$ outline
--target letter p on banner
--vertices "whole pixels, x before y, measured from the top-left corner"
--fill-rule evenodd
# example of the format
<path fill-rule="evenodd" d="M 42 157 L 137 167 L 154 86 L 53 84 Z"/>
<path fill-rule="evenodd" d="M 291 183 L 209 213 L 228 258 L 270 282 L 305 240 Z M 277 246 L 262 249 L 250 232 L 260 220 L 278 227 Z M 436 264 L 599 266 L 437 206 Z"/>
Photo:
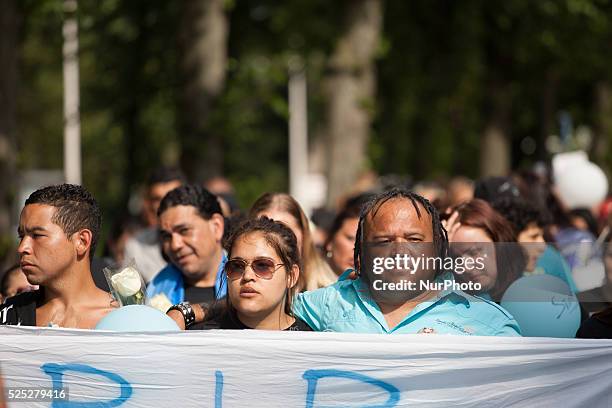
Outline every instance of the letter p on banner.
<path fill-rule="evenodd" d="M 317 392 L 318 380 L 326 378 L 332 378 L 344 380 L 351 380 L 355 384 L 352 386 L 342 387 L 341 389 L 349 389 L 353 388 L 359 391 L 359 393 L 346 392 L 346 405 L 341 405 L 346 407 L 373 408 L 388 408 L 395 407 L 400 399 L 400 390 L 391 384 L 381 380 L 355 372 L 331 369 L 324 369 L 322 370 L 308 370 L 304 372 L 303 378 L 307 380 L 308 384 L 306 399 L 306 408 L 315 408 L 315 399 Z M 373 396 L 383 390 L 387 397 L 386 401 L 377 403 L 372 405 L 362 405 L 365 399 L 361 397 L 356 398 L 356 394 L 364 393 L 364 383 L 373 387 L 365 387 L 371 391 Z M 341 395 L 335 394 L 327 397 L 332 397 L 335 404 L 341 403 L 340 399 Z M 376 391 L 371 388 L 379 388 Z"/>
<path fill-rule="evenodd" d="M 89 365 L 81 364 L 66 364 L 46 363 L 41 366 L 42 371 L 51 377 L 53 390 L 61 390 L 67 387 L 69 390 L 72 384 L 83 381 L 84 374 L 88 374 L 94 376 L 104 377 L 106 381 L 100 381 L 100 386 L 107 388 L 116 388 L 120 387 L 120 395 L 112 400 L 76 401 L 71 400 L 65 401 L 53 401 L 52 408 L 83 408 L 87 407 L 104 408 L 118 407 L 130 398 L 132 394 L 132 386 L 122 377 L 115 373 L 98 369 Z M 64 384 L 64 375 L 68 372 L 73 372 L 78 373 L 77 379 L 71 383 Z"/>

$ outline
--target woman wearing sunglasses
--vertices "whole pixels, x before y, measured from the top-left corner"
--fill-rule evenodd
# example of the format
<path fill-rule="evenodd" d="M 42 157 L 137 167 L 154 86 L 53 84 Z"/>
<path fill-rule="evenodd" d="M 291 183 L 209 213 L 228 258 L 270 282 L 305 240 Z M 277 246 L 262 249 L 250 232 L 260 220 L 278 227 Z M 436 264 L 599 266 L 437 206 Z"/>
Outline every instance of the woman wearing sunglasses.
<path fill-rule="evenodd" d="M 293 232 L 281 222 L 274 221 L 266 217 L 246 221 L 235 230 L 227 242 L 228 258 L 224 268 L 228 285 L 228 291 L 224 306 L 219 304 L 214 315 L 199 328 L 208 329 L 252 329 L 273 330 L 312 331 L 307 324 L 293 315 L 291 307 L 300 273 L 300 257 L 296 238 Z"/>

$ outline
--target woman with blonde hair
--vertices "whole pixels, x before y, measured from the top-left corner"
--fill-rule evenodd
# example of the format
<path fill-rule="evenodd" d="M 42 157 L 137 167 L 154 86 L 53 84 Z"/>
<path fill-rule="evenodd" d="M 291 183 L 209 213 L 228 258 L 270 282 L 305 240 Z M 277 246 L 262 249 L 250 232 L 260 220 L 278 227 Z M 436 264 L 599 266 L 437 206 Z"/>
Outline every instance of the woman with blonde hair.
<path fill-rule="evenodd" d="M 313 290 L 330 285 L 337 281 L 337 276 L 319 254 L 315 248 L 310 231 L 309 222 L 304 212 L 296 200 L 286 193 L 265 193 L 258 198 L 251 208 L 249 214 L 250 218 L 257 218 L 264 216 L 274 220 L 282 222 L 290 228 L 296 236 L 301 255 L 303 266 L 303 272 L 300 276 L 297 286 L 298 292 Z"/>

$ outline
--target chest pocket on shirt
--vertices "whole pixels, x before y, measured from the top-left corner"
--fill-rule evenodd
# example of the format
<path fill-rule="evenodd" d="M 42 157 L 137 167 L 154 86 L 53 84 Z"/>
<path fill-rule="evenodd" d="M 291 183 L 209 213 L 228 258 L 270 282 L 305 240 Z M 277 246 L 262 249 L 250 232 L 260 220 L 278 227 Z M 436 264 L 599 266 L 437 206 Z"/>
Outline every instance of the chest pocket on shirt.
<path fill-rule="evenodd" d="M 352 310 L 344 311 L 340 313 L 339 313 L 335 316 L 330 316 L 330 322 L 350 322 L 358 320 L 355 312 L 353 308 Z"/>
<path fill-rule="evenodd" d="M 436 318 L 435 321 L 436 330 L 437 330 L 441 333 L 453 334 L 462 335 L 474 335 L 476 331 L 473 325 L 464 325 L 463 322 L 447 319 L 440 318 Z"/>
<path fill-rule="evenodd" d="M 486 335 L 499 326 L 499 316 L 501 316 L 486 310 L 482 310 L 479 306 L 489 306 L 494 309 L 497 306 L 490 304 L 478 305 L 474 304 L 469 308 L 458 308 L 457 315 L 461 318 L 456 322 L 463 326 L 469 327 L 479 332 L 478 335 Z M 488 302 L 482 300 L 483 304 Z"/>

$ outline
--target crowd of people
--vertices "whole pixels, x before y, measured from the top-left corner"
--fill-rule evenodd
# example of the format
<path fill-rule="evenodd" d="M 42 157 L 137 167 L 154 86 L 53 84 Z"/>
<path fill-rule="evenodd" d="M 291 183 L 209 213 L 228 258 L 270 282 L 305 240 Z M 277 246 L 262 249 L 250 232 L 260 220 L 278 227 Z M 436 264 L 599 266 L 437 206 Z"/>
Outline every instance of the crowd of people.
<path fill-rule="evenodd" d="M 102 214 L 96 200 L 84 187 L 66 184 L 44 187 L 31 194 L 22 209 L 19 222 L 18 262 L 4 272 L 1 287 L 0 324 L 94 329 L 102 318 L 118 307 L 102 271 L 105 267 L 131 265 L 142 274 L 149 304 L 169 314 L 183 330 L 248 329 L 399 334 L 408 333 L 498 336 L 521 336 L 520 323 L 502 305 L 505 292 L 520 279 L 542 275 L 553 277 L 580 301 L 581 325 L 576 337 L 612 338 L 612 240 L 609 199 L 592 208 L 569 208 L 558 195 L 550 178 L 533 172 L 475 180 L 457 176 L 445 185 L 430 182 L 411 185 L 375 185 L 346 197 L 336 211 L 320 210 L 309 218 L 292 195 L 264 192 L 246 212 L 239 209 L 231 183 L 218 177 L 201 184 L 189 183 L 178 169 L 161 168 L 154 171 L 145 187 L 141 216 L 118 217 L 103 244 L 102 257 L 95 256 L 100 239 Z M 413 254 L 416 247 L 423 254 L 441 259 L 483 259 L 482 268 L 461 270 L 437 264 L 406 269 L 390 268 L 381 273 L 371 267 L 373 254 Z M 603 279 L 596 287 L 585 288 L 576 274 L 585 273 L 585 264 L 594 262 L 603 266 Z M 405 291 L 392 288 L 426 281 Z M 454 284 L 470 283 L 468 291 L 455 288 Z M 453 282 L 452 287 L 428 285 L 437 282 Z"/>

